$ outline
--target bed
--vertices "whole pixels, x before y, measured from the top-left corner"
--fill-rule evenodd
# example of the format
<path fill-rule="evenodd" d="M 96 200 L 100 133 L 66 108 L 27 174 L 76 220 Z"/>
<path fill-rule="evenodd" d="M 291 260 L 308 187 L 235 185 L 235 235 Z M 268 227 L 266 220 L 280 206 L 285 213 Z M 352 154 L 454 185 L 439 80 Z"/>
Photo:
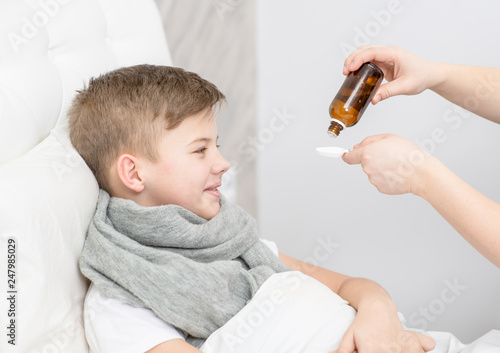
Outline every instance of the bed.
<path fill-rule="evenodd" d="M 87 226 L 95 207 L 98 191 L 94 177 L 69 142 L 66 126 L 66 112 L 76 91 L 91 77 L 119 67 L 143 63 L 170 65 L 171 61 L 161 21 L 154 0 L 56 0 L 16 1 L 1 0 L 0 5 L 0 200 L 0 325 L 2 329 L 0 352 L 58 352 L 87 353 L 88 349 L 83 332 L 83 301 L 88 284 L 78 270 L 77 261 L 84 239 Z"/>

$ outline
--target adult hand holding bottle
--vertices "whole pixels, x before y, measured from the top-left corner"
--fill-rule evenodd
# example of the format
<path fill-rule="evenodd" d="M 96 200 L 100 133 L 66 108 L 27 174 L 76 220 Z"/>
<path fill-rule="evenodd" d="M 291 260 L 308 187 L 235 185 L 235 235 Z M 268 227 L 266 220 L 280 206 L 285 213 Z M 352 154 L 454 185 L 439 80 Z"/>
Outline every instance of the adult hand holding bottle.
<path fill-rule="evenodd" d="M 452 172 L 443 164 L 411 141 L 392 134 L 369 136 L 342 157 L 348 164 L 360 164 L 371 182 L 381 193 L 392 194 L 412 193 L 425 199 L 473 246 L 484 256 L 500 268 L 500 205 L 489 199 L 471 187 Z M 500 123 L 500 111 L 497 106 L 500 101 L 500 69 L 437 63 L 426 61 L 401 48 L 393 47 L 366 46 L 358 48 L 345 61 L 344 74 L 357 69 L 363 62 L 370 61 L 382 69 L 388 82 L 380 86 L 371 103 L 375 104 L 394 95 L 412 95 L 430 89 L 452 102 L 472 112 L 492 121 Z"/>
<path fill-rule="evenodd" d="M 434 91 L 446 99 L 478 115 L 500 124 L 500 111 L 497 106 L 500 101 L 500 68 L 493 68 L 432 62 L 424 60 L 401 48 L 393 46 L 362 46 L 357 49 L 346 58 L 343 71 L 345 75 L 357 69 L 365 62 L 369 61 L 373 63 L 383 71 L 385 77 L 388 82 L 380 86 L 371 103 L 375 104 L 390 97 L 398 95 L 415 95 L 427 89 Z"/>

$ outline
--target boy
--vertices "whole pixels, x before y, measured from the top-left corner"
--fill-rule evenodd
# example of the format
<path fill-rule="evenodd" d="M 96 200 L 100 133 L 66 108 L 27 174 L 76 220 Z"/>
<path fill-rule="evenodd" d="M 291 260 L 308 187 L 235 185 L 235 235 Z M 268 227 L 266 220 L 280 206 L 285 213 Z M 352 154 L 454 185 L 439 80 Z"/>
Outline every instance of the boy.
<path fill-rule="evenodd" d="M 94 219 L 90 226 L 80 262 L 81 272 L 92 281 L 86 302 L 99 301 L 100 307 L 86 325 L 90 345 L 93 352 L 200 352 L 197 348 L 215 331 L 241 310 L 265 281 L 275 274 L 297 269 L 314 278 L 348 301 L 359 312 L 342 340 L 338 352 L 381 352 L 391 345 L 397 344 L 406 352 L 416 353 L 432 349 L 434 342 L 428 337 L 405 331 L 398 318 L 396 308 L 385 291 L 375 283 L 365 279 L 348 277 L 277 253 L 274 245 L 258 239 L 255 221 L 241 209 L 225 201 L 219 191 L 222 175 L 231 167 L 218 151 L 215 114 L 225 97 L 215 86 L 196 75 L 178 68 L 147 65 L 140 65 L 114 71 L 90 81 L 89 85 L 77 95 L 69 112 L 71 141 L 95 175 L 101 189 Z"/>

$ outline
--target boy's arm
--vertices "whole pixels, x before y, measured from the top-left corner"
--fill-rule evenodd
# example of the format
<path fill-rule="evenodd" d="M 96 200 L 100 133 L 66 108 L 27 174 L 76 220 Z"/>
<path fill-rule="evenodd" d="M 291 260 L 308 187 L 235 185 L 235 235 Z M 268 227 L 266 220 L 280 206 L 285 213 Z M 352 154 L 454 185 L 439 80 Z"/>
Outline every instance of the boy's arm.
<path fill-rule="evenodd" d="M 181 339 L 173 339 L 162 343 L 147 351 L 146 353 L 200 353 L 201 351 L 196 348 L 185 341 Z"/>
<path fill-rule="evenodd" d="M 370 280 L 362 278 L 354 278 L 337 273 L 318 266 L 312 265 L 280 253 L 279 258 L 293 270 L 300 271 L 324 284 L 344 299 L 348 301 L 350 305 L 356 309 L 358 313 L 352 324 L 345 334 L 337 352 L 384 352 L 397 347 L 397 351 L 411 352 L 411 353 L 428 351 L 434 348 L 435 342 L 429 337 L 409 331 L 405 331 L 399 319 L 396 307 L 387 292 L 378 284 Z"/>

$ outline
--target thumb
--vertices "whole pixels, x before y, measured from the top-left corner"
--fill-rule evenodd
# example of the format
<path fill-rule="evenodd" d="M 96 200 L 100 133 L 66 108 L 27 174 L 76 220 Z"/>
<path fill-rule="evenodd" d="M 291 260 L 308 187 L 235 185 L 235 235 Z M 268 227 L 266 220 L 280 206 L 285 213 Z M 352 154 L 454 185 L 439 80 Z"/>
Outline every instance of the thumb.
<path fill-rule="evenodd" d="M 372 104 L 376 104 L 381 101 L 393 96 L 405 94 L 405 89 L 403 84 L 397 80 L 395 80 L 383 84 L 379 87 L 372 100 Z"/>
<path fill-rule="evenodd" d="M 342 159 L 349 164 L 360 164 L 362 159 L 362 154 L 365 148 L 375 142 L 382 140 L 391 136 L 391 134 L 381 134 L 377 135 L 367 136 L 364 140 L 354 146 L 350 152 L 347 152 L 342 155 Z"/>
<path fill-rule="evenodd" d="M 436 345 L 436 342 L 430 337 L 426 335 L 417 333 L 417 336 L 419 340 L 421 345 L 425 352 L 426 352 L 430 351 L 434 349 Z"/>
<path fill-rule="evenodd" d="M 354 338 L 351 333 L 347 332 L 342 339 L 336 351 L 333 352 L 338 353 L 352 353 L 356 351 L 356 347 L 355 345 Z"/>
<path fill-rule="evenodd" d="M 360 149 L 361 151 L 362 147 L 355 147 L 349 152 L 347 152 L 342 155 L 342 159 L 347 163 L 352 165 L 353 164 L 360 164 L 361 162 L 361 156 Z"/>

